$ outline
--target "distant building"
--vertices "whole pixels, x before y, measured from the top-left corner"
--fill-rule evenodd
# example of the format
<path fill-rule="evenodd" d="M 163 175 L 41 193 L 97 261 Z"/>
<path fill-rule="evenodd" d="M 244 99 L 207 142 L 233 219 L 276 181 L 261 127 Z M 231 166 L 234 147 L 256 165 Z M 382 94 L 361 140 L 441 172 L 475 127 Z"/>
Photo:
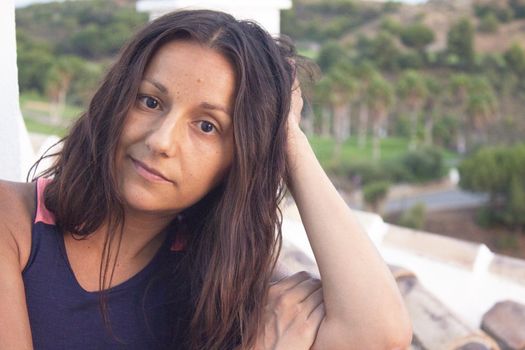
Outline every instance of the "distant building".
<path fill-rule="evenodd" d="M 169 12 L 182 9 L 209 9 L 221 11 L 229 13 L 238 19 L 247 19 L 255 21 L 272 34 L 280 34 L 280 10 L 291 8 L 292 4 L 291 0 L 215 0 L 138 0 L 136 6 L 137 10 L 141 12 L 148 12 L 151 20 Z"/>

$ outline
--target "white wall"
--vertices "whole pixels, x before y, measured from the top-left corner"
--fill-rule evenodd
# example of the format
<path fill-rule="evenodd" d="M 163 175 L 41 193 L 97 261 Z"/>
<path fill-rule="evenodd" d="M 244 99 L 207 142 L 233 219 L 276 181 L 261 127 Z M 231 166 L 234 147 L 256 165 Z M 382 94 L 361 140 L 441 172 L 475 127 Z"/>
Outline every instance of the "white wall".
<path fill-rule="evenodd" d="M 272 34 L 280 34 L 280 10 L 291 8 L 292 4 L 291 0 L 143 0 L 137 2 L 137 11 L 149 12 L 151 20 L 168 12 L 179 9 L 196 9 L 203 8 L 221 11 L 229 13 L 238 19 L 248 19 L 256 22 L 263 26 L 266 30 Z"/>
<path fill-rule="evenodd" d="M 19 107 L 18 72 L 16 62 L 15 8 L 14 0 L 1 0 L 0 3 L 0 179 L 15 181 L 25 180 L 26 175 L 33 159 L 33 152 L 27 131 L 25 127 Z"/>

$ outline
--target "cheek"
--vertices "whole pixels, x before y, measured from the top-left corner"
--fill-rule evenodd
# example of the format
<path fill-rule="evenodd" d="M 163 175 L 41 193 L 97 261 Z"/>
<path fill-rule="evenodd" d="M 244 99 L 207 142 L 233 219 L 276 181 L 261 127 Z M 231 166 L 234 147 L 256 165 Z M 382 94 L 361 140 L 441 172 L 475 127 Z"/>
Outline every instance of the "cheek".
<path fill-rule="evenodd" d="M 144 129 L 146 125 L 143 125 L 143 118 L 140 118 L 131 111 L 129 111 L 123 122 L 123 127 L 121 135 L 121 140 L 125 143 L 133 140 L 137 138 Z"/>
<path fill-rule="evenodd" d="M 207 192 L 220 183 L 226 175 L 231 165 L 231 156 L 219 151 L 214 151 L 204 154 L 197 151 L 195 153 L 187 158 L 187 185 L 193 187 L 197 186 L 201 188 L 199 192 L 203 191 Z"/>

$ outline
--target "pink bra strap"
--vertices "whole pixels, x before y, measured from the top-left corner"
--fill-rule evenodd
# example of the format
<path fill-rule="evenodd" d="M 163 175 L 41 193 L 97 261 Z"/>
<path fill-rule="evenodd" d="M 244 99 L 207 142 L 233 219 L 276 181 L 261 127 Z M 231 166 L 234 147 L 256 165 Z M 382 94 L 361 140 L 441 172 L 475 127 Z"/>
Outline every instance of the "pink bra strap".
<path fill-rule="evenodd" d="M 34 223 L 41 222 L 45 224 L 54 225 L 56 222 L 54 214 L 48 210 L 45 206 L 44 201 L 44 192 L 45 188 L 50 181 L 51 183 L 51 179 L 47 178 L 39 177 L 37 180 L 37 210 Z"/>

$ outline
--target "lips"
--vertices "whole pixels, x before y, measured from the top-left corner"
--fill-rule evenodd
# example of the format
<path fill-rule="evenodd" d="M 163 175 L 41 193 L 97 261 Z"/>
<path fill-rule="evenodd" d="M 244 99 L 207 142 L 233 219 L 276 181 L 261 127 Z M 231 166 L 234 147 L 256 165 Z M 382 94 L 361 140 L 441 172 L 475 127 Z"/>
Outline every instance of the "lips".
<path fill-rule="evenodd" d="M 166 177 L 160 172 L 135 159 L 131 157 L 130 158 L 138 174 L 144 178 L 150 181 L 159 182 L 168 182 L 172 183 L 173 182 Z"/>

